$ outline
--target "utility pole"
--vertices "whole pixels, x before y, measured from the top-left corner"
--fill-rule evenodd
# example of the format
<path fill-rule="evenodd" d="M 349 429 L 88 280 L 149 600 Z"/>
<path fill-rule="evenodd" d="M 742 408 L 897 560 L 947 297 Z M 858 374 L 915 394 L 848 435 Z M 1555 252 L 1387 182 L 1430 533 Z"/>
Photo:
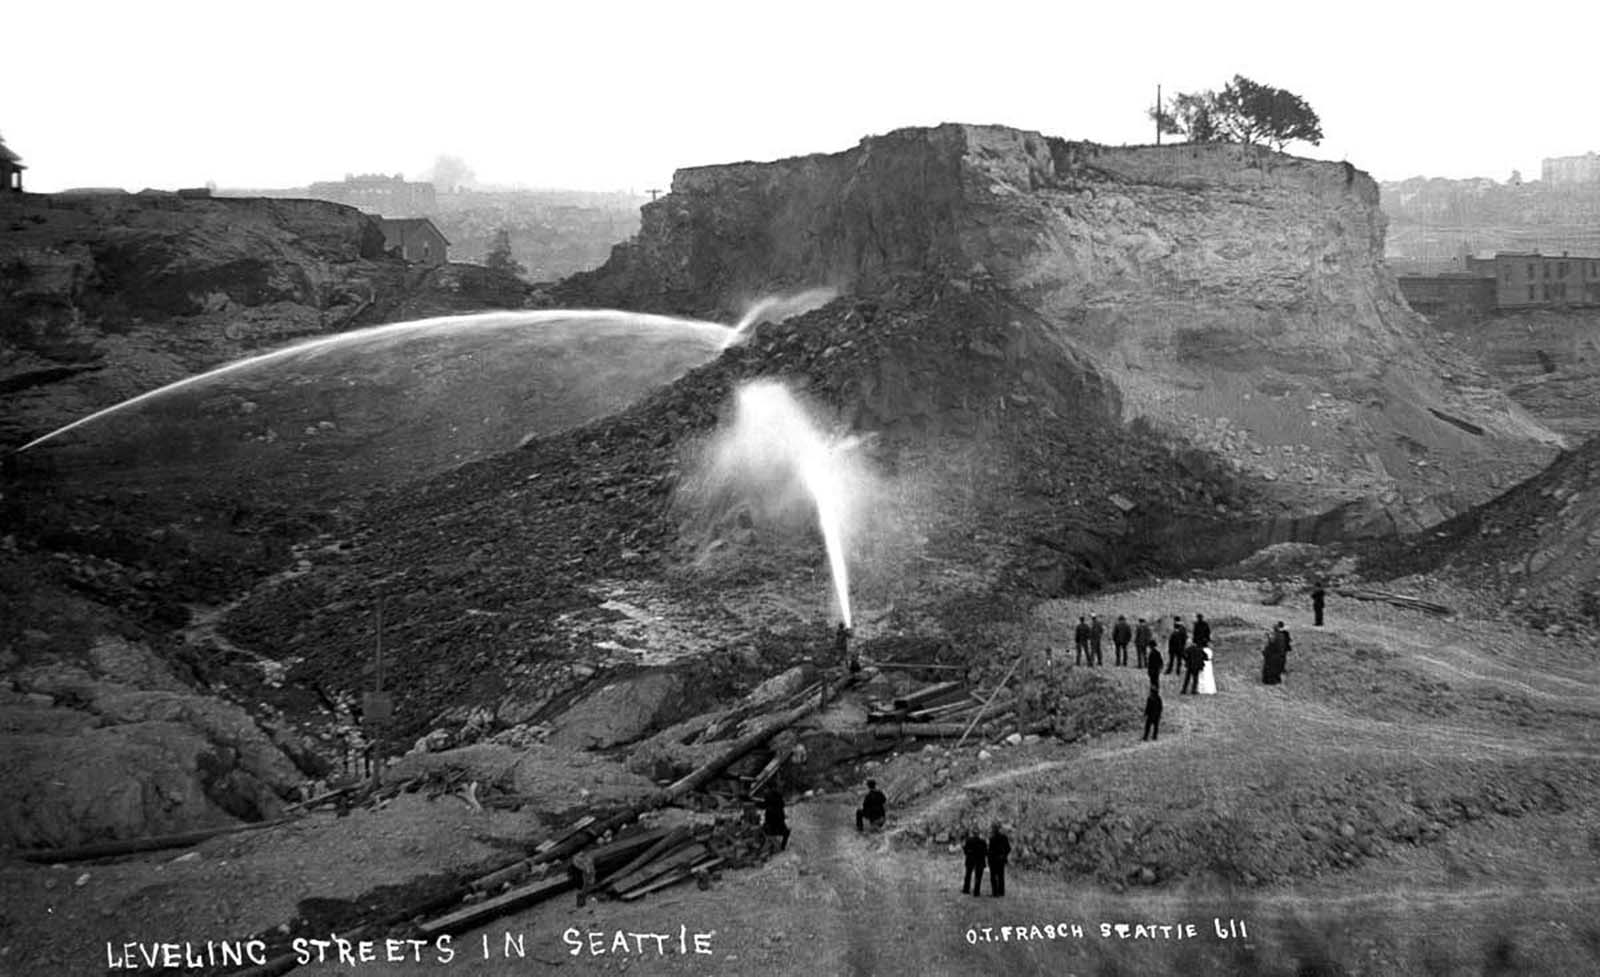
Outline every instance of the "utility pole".
<path fill-rule="evenodd" d="M 1161 146 L 1162 126 L 1162 93 L 1161 86 L 1158 82 L 1157 90 L 1155 119 L 1156 131 L 1156 145 Z"/>
<path fill-rule="evenodd" d="M 374 790 L 381 785 L 383 729 L 393 714 L 393 698 L 383 691 L 383 620 L 385 599 L 380 597 L 376 613 L 375 690 L 364 696 L 363 719 L 368 726 L 373 756 L 372 769 L 372 783 Z"/>
<path fill-rule="evenodd" d="M 657 197 L 662 191 L 659 189 L 648 189 L 647 191 L 650 195 L 652 203 L 657 199 Z"/>

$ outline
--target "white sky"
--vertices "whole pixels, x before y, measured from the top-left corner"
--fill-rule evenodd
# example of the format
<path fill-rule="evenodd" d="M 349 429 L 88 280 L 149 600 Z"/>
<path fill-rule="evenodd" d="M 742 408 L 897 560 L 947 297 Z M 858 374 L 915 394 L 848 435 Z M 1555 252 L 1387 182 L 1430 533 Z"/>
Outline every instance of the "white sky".
<path fill-rule="evenodd" d="M 0 14 L 5 70 L 0 89 L 0 133 L 28 166 L 26 188 L 42 193 L 74 186 L 290 187 L 355 172 L 422 174 L 441 153 L 463 157 L 483 182 L 597 190 L 665 188 L 676 167 L 844 150 L 866 135 L 946 121 L 1002 124 L 1110 144 L 1152 141 L 1145 115 L 1159 81 L 1167 92 L 1221 87 L 1235 72 L 1298 93 L 1318 111 L 1327 137 L 1319 148 L 1297 143 L 1290 152 L 1353 163 L 1383 181 L 1418 175 L 1538 178 L 1541 157 L 1600 150 L 1599 0 L 1557 0 L 1524 5 L 1355 0 L 1151 3 L 1092 0 L 887 3 L 829 0 L 660 3 L 304 0 L 228 2 L 26 0 Z"/>

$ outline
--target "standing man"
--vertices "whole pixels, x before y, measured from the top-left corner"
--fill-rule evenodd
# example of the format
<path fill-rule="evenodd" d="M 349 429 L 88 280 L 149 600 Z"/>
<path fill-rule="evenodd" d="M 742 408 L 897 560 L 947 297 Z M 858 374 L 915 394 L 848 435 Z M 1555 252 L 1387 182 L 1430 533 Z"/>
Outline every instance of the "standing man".
<path fill-rule="evenodd" d="M 1115 666 L 1126 667 L 1128 663 L 1127 656 L 1127 648 L 1132 636 L 1131 628 L 1123 615 L 1119 615 L 1112 629 L 1112 637 L 1115 653 Z"/>
<path fill-rule="evenodd" d="M 1162 673 L 1163 660 L 1160 652 L 1152 642 L 1145 665 L 1150 681 L 1152 691 L 1156 691 L 1159 687 L 1159 679 Z"/>
<path fill-rule="evenodd" d="M 1005 888 L 1005 870 L 1011 848 L 1009 838 L 1003 833 L 1001 822 L 994 822 L 987 847 L 987 856 L 991 882 L 991 893 L 993 897 L 1003 897 Z"/>
<path fill-rule="evenodd" d="M 764 851 L 768 845 L 775 846 L 779 850 L 786 850 L 790 834 L 786 821 L 783 795 L 776 785 L 769 787 L 763 800 L 764 819 L 763 830 L 765 838 L 763 846 Z"/>
<path fill-rule="evenodd" d="M 1275 626 L 1274 632 L 1279 642 L 1279 651 L 1280 673 L 1286 672 L 1288 656 L 1292 648 L 1292 639 L 1283 622 L 1279 621 Z"/>
<path fill-rule="evenodd" d="M 1163 708 L 1163 703 L 1158 689 L 1152 687 L 1147 698 L 1145 710 L 1145 721 L 1143 741 L 1157 740 L 1159 733 L 1159 724 Z"/>
<path fill-rule="evenodd" d="M 1196 613 L 1193 630 L 1193 643 L 1203 648 L 1210 646 L 1211 630 L 1210 624 L 1204 619 L 1203 614 Z"/>
<path fill-rule="evenodd" d="M 1092 660 L 1089 649 L 1090 629 L 1083 616 L 1080 617 L 1074 632 L 1074 636 L 1076 651 L 1076 664 L 1082 664 L 1087 657 L 1092 665 Z"/>
<path fill-rule="evenodd" d="M 1326 593 L 1322 583 L 1319 579 L 1311 593 L 1312 604 L 1314 615 L 1314 625 L 1322 628 L 1324 621 L 1324 608 Z"/>
<path fill-rule="evenodd" d="M 1180 690 L 1180 694 L 1197 694 L 1199 674 L 1204 662 L 1204 651 L 1200 645 L 1192 643 L 1185 648 L 1183 664 L 1183 681 Z"/>
<path fill-rule="evenodd" d="M 876 780 L 868 779 L 867 784 L 868 790 L 861 807 L 856 814 L 857 833 L 864 831 L 864 825 L 871 825 L 874 830 L 881 830 L 886 820 L 886 795 L 877 789 Z"/>
<path fill-rule="evenodd" d="M 1166 669 L 1166 674 L 1178 674 L 1182 671 L 1185 650 L 1188 644 L 1188 634 L 1180 616 L 1175 615 L 1173 630 L 1168 640 L 1168 659 Z"/>
<path fill-rule="evenodd" d="M 1090 642 L 1094 665 L 1103 667 L 1103 652 L 1102 641 L 1104 633 L 1104 626 L 1096 614 L 1090 614 Z"/>
<path fill-rule="evenodd" d="M 963 846 L 965 861 L 965 872 L 962 893 L 976 897 L 981 895 L 981 881 L 988 853 L 988 846 L 981 834 L 981 828 L 972 825 L 969 830 Z"/>
<path fill-rule="evenodd" d="M 1134 633 L 1134 638 L 1137 666 L 1141 668 L 1145 667 L 1147 651 L 1154 649 L 1154 642 L 1151 629 L 1145 619 L 1140 617 Z"/>

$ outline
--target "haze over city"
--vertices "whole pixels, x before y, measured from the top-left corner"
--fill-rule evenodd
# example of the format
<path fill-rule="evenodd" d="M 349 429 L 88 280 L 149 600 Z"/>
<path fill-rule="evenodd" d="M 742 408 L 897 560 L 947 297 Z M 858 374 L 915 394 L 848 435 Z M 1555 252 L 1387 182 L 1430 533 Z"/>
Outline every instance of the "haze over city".
<path fill-rule="evenodd" d="M 1540 6 L 1537 44 L 1519 42 L 1518 15 L 1476 17 L 1375 2 L 1291 9 L 1275 2 L 1131 5 L 1086 9 L 1003 0 L 955 14 L 922 4 L 816 4 L 755 8 L 734 2 L 586 5 L 292 3 L 218 6 L 189 2 L 28 4 L 8 13 L 9 47 L 10 90 L 0 132 L 29 167 L 29 189 L 45 192 L 80 186 L 292 187 L 363 171 L 423 176 L 441 153 L 465 159 L 481 183 L 597 190 L 664 188 L 677 167 L 844 150 L 866 135 L 947 121 L 1003 124 L 1112 145 L 1154 140 L 1146 114 L 1159 83 L 1167 93 L 1222 87 L 1235 73 L 1298 93 L 1320 114 L 1325 140 L 1316 147 L 1293 143 L 1290 153 L 1351 162 L 1385 181 L 1414 175 L 1537 179 L 1541 159 L 1600 148 L 1595 128 L 1581 125 L 1578 100 L 1593 80 L 1592 40 L 1600 23 L 1595 4 L 1574 2 Z"/>

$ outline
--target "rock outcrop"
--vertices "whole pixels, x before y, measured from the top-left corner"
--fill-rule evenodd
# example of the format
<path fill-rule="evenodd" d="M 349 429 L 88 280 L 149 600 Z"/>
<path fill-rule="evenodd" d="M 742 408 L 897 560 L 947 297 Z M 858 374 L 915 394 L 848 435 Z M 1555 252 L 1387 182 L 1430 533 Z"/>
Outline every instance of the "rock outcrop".
<path fill-rule="evenodd" d="M 641 234 L 592 275 L 575 276 L 557 294 L 676 311 L 728 313 L 775 289 L 827 284 L 859 298 L 883 293 L 907 276 L 935 274 L 957 283 L 989 278 L 1028 307 L 1116 388 L 1123 419 L 1144 418 L 1279 484 L 1283 496 L 1309 512 L 1374 497 L 1383 501 L 1346 521 L 1386 530 L 1427 525 L 1488 497 L 1551 458 L 1560 439 L 1485 385 L 1474 363 L 1445 346 L 1406 308 L 1382 263 L 1384 226 L 1375 182 L 1349 164 L 1318 162 L 1233 145 L 1109 148 L 997 127 L 949 125 L 872 137 L 843 153 L 680 170 L 669 194 L 644 207 Z"/>

